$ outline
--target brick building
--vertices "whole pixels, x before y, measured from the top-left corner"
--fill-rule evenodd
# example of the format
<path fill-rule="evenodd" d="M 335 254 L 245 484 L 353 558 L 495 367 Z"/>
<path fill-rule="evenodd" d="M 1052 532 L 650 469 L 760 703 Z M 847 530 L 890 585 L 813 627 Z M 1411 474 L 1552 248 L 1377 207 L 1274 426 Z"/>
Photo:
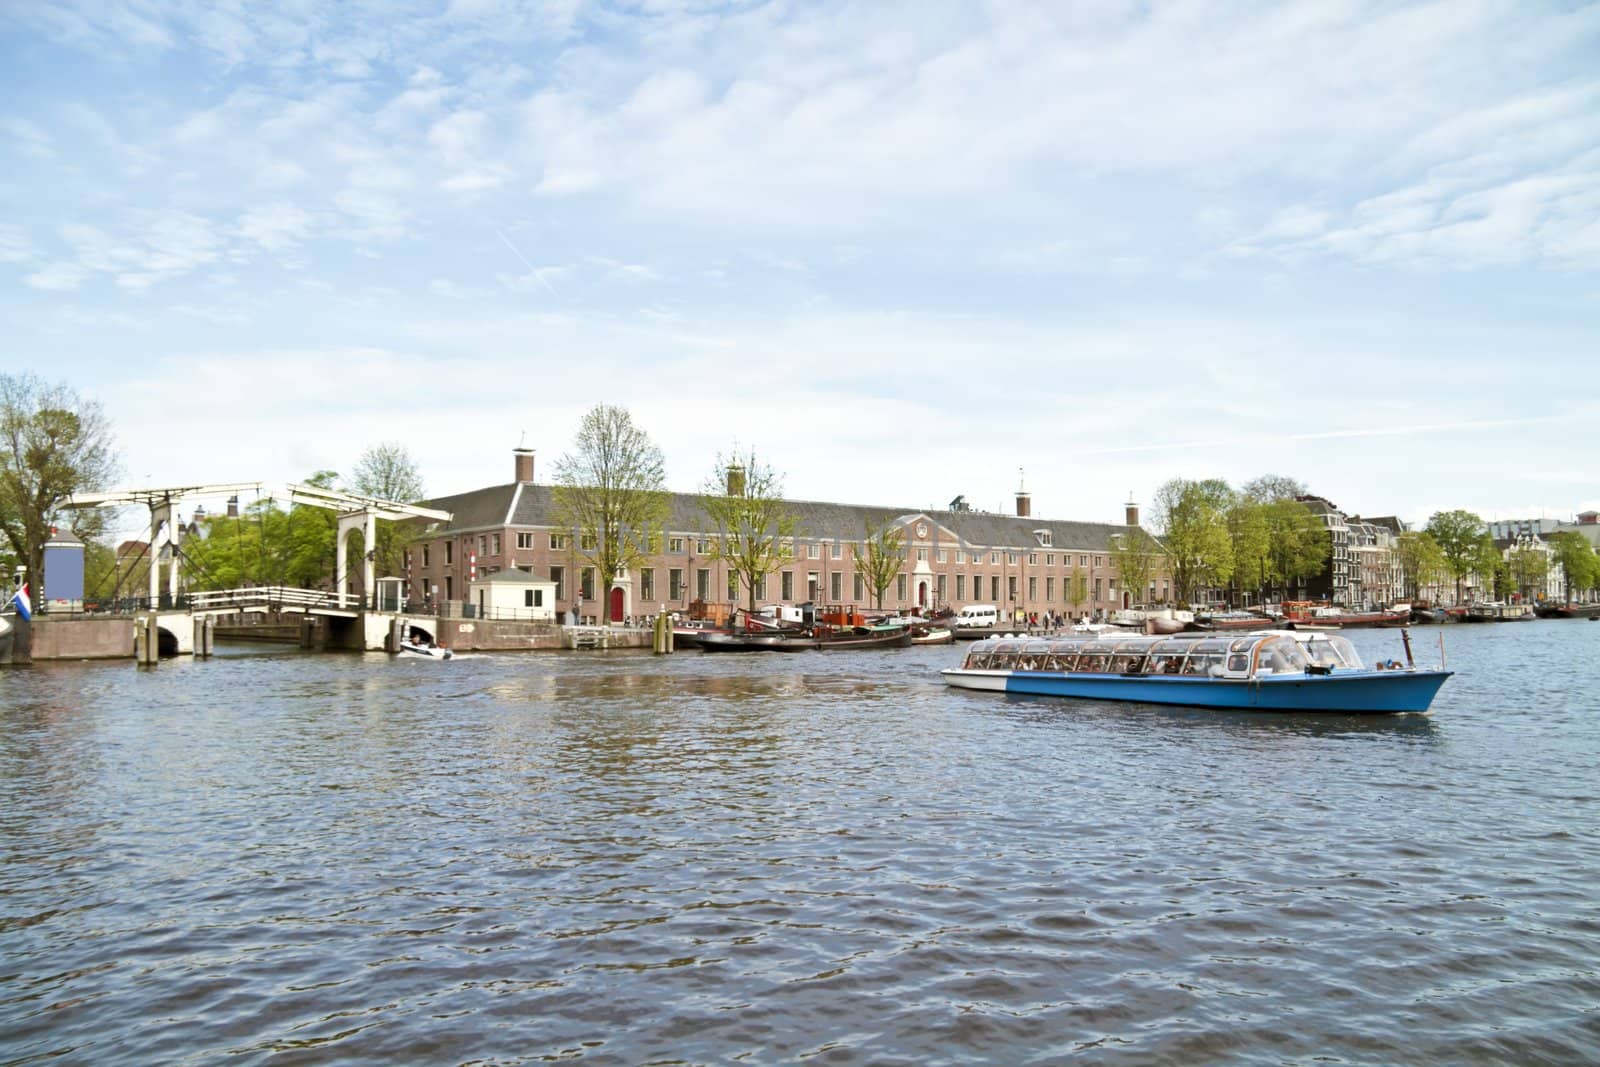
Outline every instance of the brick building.
<path fill-rule="evenodd" d="M 872 604 L 872 593 L 855 566 L 853 551 L 875 527 L 890 522 L 904 533 L 905 565 L 885 595 L 883 608 L 905 610 L 992 602 L 1006 615 L 1015 611 L 1077 615 L 1170 600 L 1170 580 L 1162 573 L 1143 591 L 1120 590 L 1112 554 L 1113 539 L 1129 526 L 1033 518 L 1028 494 L 1018 490 L 1016 515 L 972 511 L 959 505 L 940 510 L 790 500 L 799 522 L 791 559 L 757 586 L 755 600 L 762 604 Z M 454 514 L 450 523 L 427 528 L 409 550 L 407 569 L 411 597 L 436 603 L 470 601 L 473 578 L 514 568 L 554 583 L 557 613 L 599 617 L 599 595 L 609 595 L 612 618 L 688 610 L 690 603 L 743 604 L 748 597 L 724 563 L 708 557 L 716 533 L 695 494 L 671 493 L 661 548 L 640 567 L 619 577 L 610 590 L 597 589 L 595 569 L 584 559 L 573 533 L 553 524 L 553 487 L 534 482 L 534 452 L 516 449 L 512 482 L 423 502 Z M 1069 598 L 1075 574 L 1082 577 L 1086 595 L 1074 604 Z M 1138 509 L 1129 504 L 1124 518 L 1137 525 Z"/>

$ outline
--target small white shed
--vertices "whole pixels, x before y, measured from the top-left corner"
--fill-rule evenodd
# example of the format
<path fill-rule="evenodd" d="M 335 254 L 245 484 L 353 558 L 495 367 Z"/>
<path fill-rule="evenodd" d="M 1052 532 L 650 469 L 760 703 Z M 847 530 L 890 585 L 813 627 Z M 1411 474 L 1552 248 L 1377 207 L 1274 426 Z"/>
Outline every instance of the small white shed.
<path fill-rule="evenodd" d="M 553 621 L 555 617 L 555 583 L 519 569 L 510 569 L 481 576 L 471 583 L 469 596 L 480 617 L 495 619 L 542 620 Z"/>

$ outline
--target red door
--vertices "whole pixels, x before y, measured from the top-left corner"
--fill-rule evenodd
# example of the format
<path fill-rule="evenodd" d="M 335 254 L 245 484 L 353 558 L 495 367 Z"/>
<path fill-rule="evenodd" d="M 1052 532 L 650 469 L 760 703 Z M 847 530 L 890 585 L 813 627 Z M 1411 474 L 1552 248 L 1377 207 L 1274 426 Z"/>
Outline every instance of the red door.
<path fill-rule="evenodd" d="M 624 592 L 621 587 L 611 589 L 609 619 L 611 621 L 617 621 L 621 619 L 624 611 Z"/>

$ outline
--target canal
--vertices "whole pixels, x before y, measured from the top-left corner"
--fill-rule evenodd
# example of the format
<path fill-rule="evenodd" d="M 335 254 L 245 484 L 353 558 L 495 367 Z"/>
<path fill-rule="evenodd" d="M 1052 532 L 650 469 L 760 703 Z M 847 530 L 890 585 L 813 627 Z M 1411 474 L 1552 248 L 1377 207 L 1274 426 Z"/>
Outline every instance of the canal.
<path fill-rule="evenodd" d="M 142 671 L 127 664 L 60 664 L 0 672 L 0 1062 L 126 1064 L 819 1062 L 824 1063 L 1571 1063 L 1600 1061 L 1600 728 L 1594 682 L 1600 623 L 1546 621 L 1443 629 L 1452 678 L 1427 717 L 1286 717 L 1073 702 L 947 690 L 937 676 L 965 647 L 783 655 L 506 654 L 443 663 L 246 648 Z M 1352 633 L 1367 658 L 1401 654 L 1394 632 Z M 1437 661 L 1437 629 L 1416 630 L 1419 660 Z"/>

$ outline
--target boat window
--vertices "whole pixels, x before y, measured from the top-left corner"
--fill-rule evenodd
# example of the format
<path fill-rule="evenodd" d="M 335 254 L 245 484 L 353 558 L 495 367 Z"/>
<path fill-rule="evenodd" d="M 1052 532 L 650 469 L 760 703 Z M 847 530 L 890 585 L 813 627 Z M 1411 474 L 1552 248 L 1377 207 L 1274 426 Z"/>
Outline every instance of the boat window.
<path fill-rule="evenodd" d="M 1230 644 L 1230 650 L 1236 652 L 1250 652 L 1262 639 L 1258 636 L 1249 636 L 1236 639 Z"/>
<path fill-rule="evenodd" d="M 1092 651 L 1079 656 L 1078 671 L 1085 672 L 1102 673 L 1106 671 L 1110 657 L 1105 651 L 1096 652 Z"/>
<path fill-rule="evenodd" d="M 1226 639 L 1209 638 L 1193 642 L 1194 649 L 1191 654 L 1200 653 L 1219 657 L 1228 651 L 1230 642 Z"/>
<path fill-rule="evenodd" d="M 1319 666 L 1342 668 L 1359 668 L 1361 664 L 1360 658 L 1347 638 L 1336 635 L 1317 635 L 1314 639 L 1306 643 L 1305 651 L 1310 662 Z"/>
<path fill-rule="evenodd" d="M 1146 658 L 1141 651 L 1133 653 L 1124 653 L 1115 655 L 1111 669 L 1117 673 L 1127 674 L 1144 673 Z"/>
<path fill-rule="evenodd" d="M 1259 651 L 1257 661 L 1257 674 L 1303 673 L 1310 661 L 1301 647 L 1300 643 L 1292 638 L 1279 638 L 1268 641 Z"/>
<path fill-rule="evenodd" d="M 1234 673 L 1246 673 L 1249 668 L 1249 655 L 1245 652 L 1231 652 L 1228 658 L 1227 671 Z"/>

